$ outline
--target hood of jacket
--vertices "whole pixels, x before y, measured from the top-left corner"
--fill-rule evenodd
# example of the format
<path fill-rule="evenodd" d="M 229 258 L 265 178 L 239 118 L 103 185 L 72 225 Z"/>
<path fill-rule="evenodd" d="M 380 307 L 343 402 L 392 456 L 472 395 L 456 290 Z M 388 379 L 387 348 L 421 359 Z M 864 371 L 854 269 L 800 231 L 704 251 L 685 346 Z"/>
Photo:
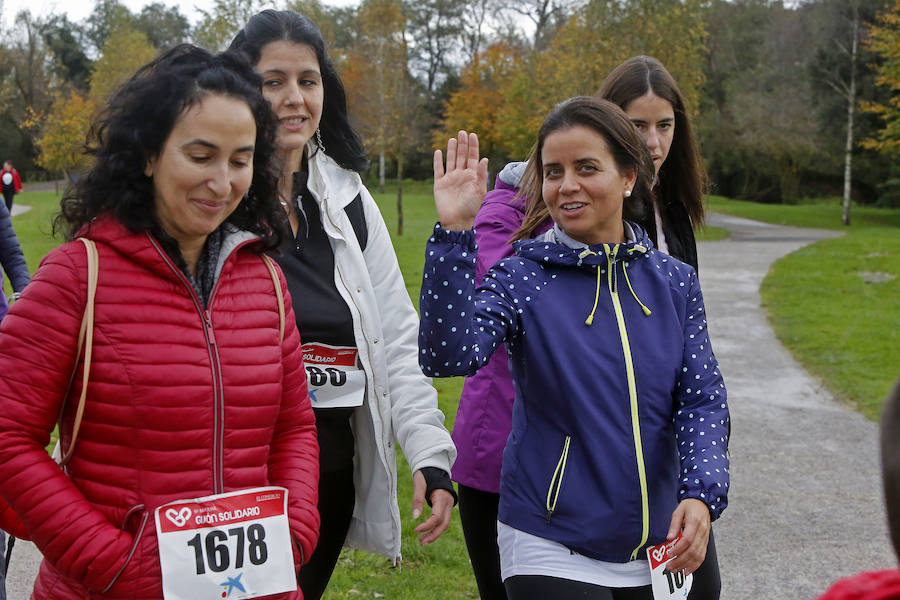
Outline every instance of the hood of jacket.
<path fill-rule="evenodd" d="M 513 245 L 516 255 L 539 263 L 567 267 L 591 267 L 606 264 L 608 258 L 615 260 L 631 260 L 647 258 L 653 245 L 646 231 L 636 224 L 625 221 L 627 240 L 623 243 L 609 244 L 582 245 L 578 247 L 571 247 L 560 240 L 557 228 L 553 227 L 537 238 L 515 242 Z"/>
<path fill-rule="evenodd" d="M 159 255 L 156 248 L 163 249 L 158 240 L 149 232 L 144 234 L 150 241 L 150 245 L 136 244 L 136 236 L 111 214 L 105 212 L 81 228 L 74 237 L 87 237 L 97 242 L 106 244 L 117 251 L 129 256 L 139 265 L 149 269 L 161 277 L 178 280 L 178 276 L 174 274 L 166 263 L 159 261 Z M 229 255 L 239 247 L 257 240 L 258 236 L 253 233 L 239 229 L 225 222 L 222 226 L 226 230 L 215 268 L 215 277 L 218 278 Z"/>

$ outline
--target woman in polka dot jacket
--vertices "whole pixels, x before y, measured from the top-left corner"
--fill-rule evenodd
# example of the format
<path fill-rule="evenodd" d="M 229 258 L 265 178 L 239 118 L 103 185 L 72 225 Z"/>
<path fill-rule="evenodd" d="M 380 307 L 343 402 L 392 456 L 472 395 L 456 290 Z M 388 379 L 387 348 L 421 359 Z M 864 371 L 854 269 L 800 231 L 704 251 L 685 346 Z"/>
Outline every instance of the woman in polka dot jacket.
<path fill-rule="evenodd" d="M 539 593 L 570 591 L 573 579 L 599 598 L 651 598 L 649 570 L 643 549 L 683 534 L 668 569 L 692 572 L 703 561 L 710 523 L 726 508 L 729 482 L 727 452 L 729 421 L 725 387 L 709 343 L 703 302 L 695 269 L 654 249 L 645 231 L 625 218 L 634 218 L 650 197 L 653 166 L 647 147 L 622 110 L 607 101 L 583 97 L 560 104 L 543 123 L 534 155 L 536 177 L 525 193 L 541 194 L 556 225 L 544 235 L 515 243 L 515 255 L 496 264 L 476 290 L 474 283 L 476 248 L 471 228 L 486 183 L 486 159 L 478 160 L 477 136 L 463 133 L 448 143 L 446 173 L 440 151 L 435 152 L 435 200 L 440 221 L 428 243 L 420 302 L 420 363 L 426 374 L 436 377 L 470 375 L 485 364 L 498 344 L 506 343 L 516 390 L 512 432 L 504 450 L 499 511 L 501 564 L 507 590 L 512 599 L 537 597 Z M 554 546 L 564 549 L 562 565 L 547 567 Z M 522 543 L 547 544 L 529 556 Z M 585 559 L 590 567 L 564 568 Z"/>

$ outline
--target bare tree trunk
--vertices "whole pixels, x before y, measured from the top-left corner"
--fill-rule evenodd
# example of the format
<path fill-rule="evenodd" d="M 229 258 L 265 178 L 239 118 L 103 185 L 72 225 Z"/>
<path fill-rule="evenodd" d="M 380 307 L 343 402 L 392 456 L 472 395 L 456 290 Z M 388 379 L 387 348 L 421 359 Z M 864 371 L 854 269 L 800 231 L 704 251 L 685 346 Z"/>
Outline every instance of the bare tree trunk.
<path fill-rule="evenodd" d="M 854 115 L 856 99 L 856 66 L 859 29 L 859 16 L 857 7 L 854 5 L 852 26 L 853 30 L 851 56 L 850 84 L 847 101 L 847 131 L 845 147 L 844 182 L 842 214 L 842 223 L 846 226 L 850 226 L 850 215 L 852 180 L 852 158 L 854 123 Z"/>
<path fill-rule="evenodd" d="M 379 150 L 379 192 L 384 194 L 385 190 L 385 183 L 386 179 L 385 172 L 385 151 L 383 147 Z"/>
<path fill-rule="evenodd" d="M 403 236 L 403 222 L 404 224 L 403 213 L 402 197 L 403 193 L 403 178 L 404 158 L 398 155 L 397 160 L 397 236 Z"/>

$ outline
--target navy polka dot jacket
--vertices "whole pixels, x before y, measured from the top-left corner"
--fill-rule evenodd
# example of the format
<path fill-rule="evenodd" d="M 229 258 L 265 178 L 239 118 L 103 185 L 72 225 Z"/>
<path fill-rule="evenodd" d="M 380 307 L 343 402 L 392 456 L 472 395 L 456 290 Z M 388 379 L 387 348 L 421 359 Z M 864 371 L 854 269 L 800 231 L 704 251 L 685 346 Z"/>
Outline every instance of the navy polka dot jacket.
<path fill-rule="evenodd" d="M 552 230 L 539 239 L 515 243 L 515 255 L 497 263 L 476 290 L 474 283 L 476 248 L 473 231 L 451 232 L 436 226 L 427 246 L 420 302 L 420 364 L 426 374 L 437 377 L 469 375 L 485 364 L 496 347 L 505 341 L 516 390 L 512 431 L 503 454 L 499 520 L 516 528 L 555 541 L 591 558 L 620 563 L 646 556 L 642 549 L 665 541 L 672 513 L 681 499 L 696 498 L 706 503 L 714 520 L 726 506 L 729 481 L 727 447 L 730 424 L 724 384 L 708 338 L 703 301 L 695 269 L 655 249 L 643 230 L 632 224 L 638 242 L 574 249 L 555 243 Z"/>

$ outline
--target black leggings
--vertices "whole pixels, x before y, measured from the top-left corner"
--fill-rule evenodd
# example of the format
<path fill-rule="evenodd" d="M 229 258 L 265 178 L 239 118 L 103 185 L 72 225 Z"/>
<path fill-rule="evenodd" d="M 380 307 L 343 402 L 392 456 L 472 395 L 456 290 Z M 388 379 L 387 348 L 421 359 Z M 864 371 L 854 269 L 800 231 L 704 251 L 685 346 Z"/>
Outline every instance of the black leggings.
<path fill-rule="evenodd" d="M 611 588 L 582 582 L 547 576 L 533 575 L 521 575 L 508 578 L 504 583 L 510 600 L 545 600 L 549 598 L 559 598 L 593 600 L 653 600 L 652 588 L 648 585 L 639 587 L 617 588 Z"/>
<path fill-rule="evenodd" d="M 467 548 L 478 588 L 481 600 L 507 600 L 507 593 L 501 579 L 499 551 L 497 541 L 497 522 L 499 495 L 458 484 L 459 513 Z"/>
<path fill-rule="evenodd" d="M 343 470 L 320 473 L 318 508 L 321 519 L 320 532 L 317 545 L 308 563 L 300 567 L 299 582 L 305 600 L 319 600 L 323 594 L 333 572 L 348 532 L 352 517 L 355 501 L 355 490 L 353 482 L 353 465 Z"/>
<path fill-rule="evenodd" d="M 483 600 L 507 600 L 507 591 L 501 579 L 499 553 L 497 545 L 497 522 L 499 495 L 458 484 L 460 518 L 466 543 L 480 595 Z M 715 543 L 711 529 L 705 560 L 694 574 L 693 585 L 688 600 L 719 600 L 721 588 L 721 582 Z"/>

